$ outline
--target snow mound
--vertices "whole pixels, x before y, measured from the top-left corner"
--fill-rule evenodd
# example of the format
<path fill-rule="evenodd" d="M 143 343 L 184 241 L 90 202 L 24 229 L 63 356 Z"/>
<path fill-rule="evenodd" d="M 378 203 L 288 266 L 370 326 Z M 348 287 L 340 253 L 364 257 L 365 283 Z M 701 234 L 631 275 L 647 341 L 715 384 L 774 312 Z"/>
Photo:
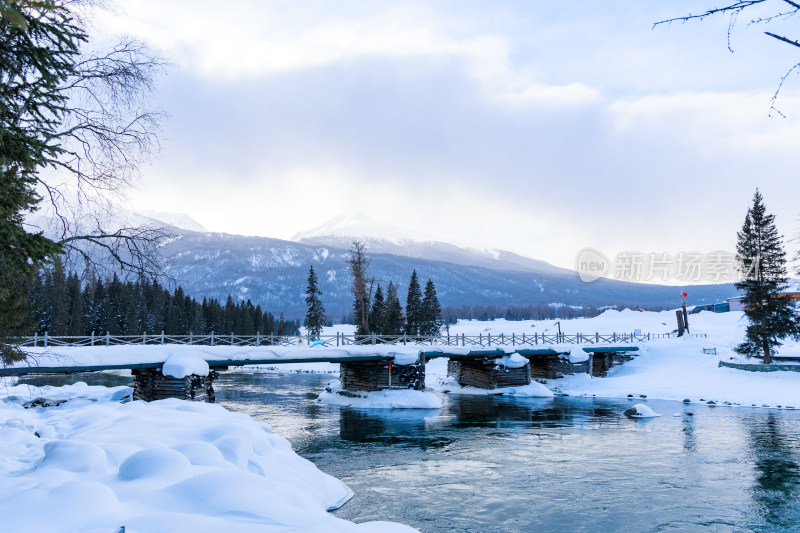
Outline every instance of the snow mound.
<path fill-rule="evenodd" d="M 569 361 L 572 363 L 579 363 L 587 361 L 590 355 L 580 346 L 576 346 L 572 348 L 569 354 Z"/>
<path fill-rule="evenodd" d="M 9 387 L 17 396 L 0 400 L 0 512 L 3 531 L 31 531 L 49 533 L 118 531 L 123 524 L 128 531 L 168 531 L 172 533 L 193 533 L 199 531 L 224 531 L 228 533 L 250 533 L 256 531 L 390 532 L 395 533 L 415 531 L 405 526 L 384 522 L 352 523 L 332 516 L 327 510 L 343 505 L 353 494 L 344 483 L 318 470 L 312 463 L 295 454 L 287 440 L 273 434 L 268 425 L 215 405 L 172 399 L 150 402 L 113 402 L 109 398 L 125 388 L 108 389 L 81 384 L 60 389 L 23 386 Z M 25 396 L 58 396 L 72 399 L 56 407 L 24 409 L 21 404 Z"/>
<path fill-rule="evenodd" d="M 502 366 L 506 368 L 516 369 L 517 368 L 521 368 L 529 364 L 528 359 L 518 354 L 514 353 L 514 354 L 507 355 L 496 359 L 496 365 Z"/>
<path fill-rule="evenodd" d="M 406 353 L 400 353 L 394 354 L 393 364 L 400 365 L 411 365 L 417 363 L 419 360 L 419 353 Z"/>
<path fill-rule="evenodd" d="M 660 414 L 655 412 L 649 407 L 645 405 L 640 403 L 641 404 L 636 404 L 630 408 L 625 410 L 624 415 L 630 418 L 650 418 L 662 416 Z"/>
<path fill-rule="evenodd" d="M 555 395 L 549 388 L 537 382 L 532 382 L 526 386 L 504 387 L 492 389 L 482 389 L 474 387 L 465 387 L 460 385 L 452 378 L 448 378 L 441 380 L 437 387 L 441 392 L 462 395 L 497 395 L 538 398 L 551 398 Z"/>
<path fill-rule="evenodd" d="M 341 384 L 337 381 L 332 381 L 324 392 L 318 397 L 318 401 L 330 404 L 354 407 L 364 409 L 441 409 L 442 401 L 438 396 L 430 392 L 404 389 L 400 390 L 364 392 L 349 392 L 345 395 L 341 394 Z"/>
<path fill-rule="evenodd" d="M 209 365 L 200 355 L 194 353 L 182 352 L 170 354 L 165 361 L 162 368 L 162 375 L 169 376 L 180 379 L 190 375 L 207 376 L 210 370 Z"/>

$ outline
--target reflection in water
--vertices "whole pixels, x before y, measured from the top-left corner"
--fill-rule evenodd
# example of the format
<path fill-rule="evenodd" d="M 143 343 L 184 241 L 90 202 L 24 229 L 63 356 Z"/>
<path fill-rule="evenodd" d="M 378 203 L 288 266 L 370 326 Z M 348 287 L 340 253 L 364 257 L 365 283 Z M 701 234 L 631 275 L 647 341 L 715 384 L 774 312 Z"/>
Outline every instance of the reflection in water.
<path fill-rule="evenodd" d="M 405 410 L 401 413 L 381 410 L 362 410 L 343 408 L 339 412 L 340 434 L 341 439 L 350 442 L 357 443 L 380 444 L 390 446 L 413 446 L 425 450 L 431 447 L 443 447 L 451 443 L 450 439 L 442 437 L 429 436 L 425 430 L 425 418 L 438 415 L 440 410 Z"/>
<path fill-rule="evenodd" d="M 607 531 L 800 531 L 800 474 L 797 467 L 800 444 L 800 411 L 778 411 L 698 405 L 684 406 L 676 402 L 646 400 L 647 404 L 663 417 L 649 420 L 629 420 L 621 413 L 637 400 L 560 397 L 547 399 L 442 395 L 442 410 L 359 410 L 327 405 L 314 401 L 331 376 L 308 374 L 223 373 L 215 385 L 219 404 L 269 423 L 275 432 L 288 438 L 296 450 L 323 470 L 345 481 L 356 494 L 336 515 L 353 521 L 388 520 L 405 523 L 426 532 Z M 129 376 L 95 375 L 67 376 L 64 380 L 114 385 L 130 383 Z"/>
<path fill-rule="evenodd" d="M 685 411 L 682 415 L 682 420 L 683 428 L 682 428 L 684 439 L 683 446 L 687 453 L 694 453 L 697 448 L 697 441 L 695 431 L 694 417 L 692 411 Z"/>
<path fill-rule="evenodd" d="M 744 418 L 750 437 L 750 453 L 754 457 L 755 479 L 756 483 L 753 489 L 753 499 L 767 523 L 773 526 L 789 527 L 794 530 L 800 529 L 800 513 L 797 506 L 800 495 L 800 469 L 796 460 L 796 455 L 800 445 L 800 436 L 796 423 L 789 429 L 786 425 L 781 414 L 770 411 L 757 417 L 753 416 Z"/>

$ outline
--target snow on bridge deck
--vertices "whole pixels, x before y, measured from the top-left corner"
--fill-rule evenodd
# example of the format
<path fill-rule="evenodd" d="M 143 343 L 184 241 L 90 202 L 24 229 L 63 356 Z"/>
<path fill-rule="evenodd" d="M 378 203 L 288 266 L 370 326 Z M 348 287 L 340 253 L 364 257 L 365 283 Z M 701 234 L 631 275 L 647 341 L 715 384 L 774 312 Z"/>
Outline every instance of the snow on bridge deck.
<path fill-rule="evenodd" d="M 305 346 L 228 346 L 144 345 L 120 345 L 116 346 L 88 346 L 74 347 L 24 348 L 28 359 L 0 369 L 0 377 L 30 374 L 67 373 L 127 369 L 161 368 L 169 357 L 189 354 L 206 361 L 212 370 L 233 366 L 329 362 L 333 363 L 374 361 L 391 359 L 397 364 L 411 364 L 418 361 L 420 354 L 427 359 L 440 358 L 499 357 L 512 353 L 524 355 L 552 355 L 565 354 L 576 347 L 538 345 L 477 349 L 469 347 L 429 347 L 390 345 L 370 345 L 341 347 Z M 637 346 L 604 346 L 588 345 L 581 348 L 586 352 L 601 353 L 631 351 L 638 350 Z"/>

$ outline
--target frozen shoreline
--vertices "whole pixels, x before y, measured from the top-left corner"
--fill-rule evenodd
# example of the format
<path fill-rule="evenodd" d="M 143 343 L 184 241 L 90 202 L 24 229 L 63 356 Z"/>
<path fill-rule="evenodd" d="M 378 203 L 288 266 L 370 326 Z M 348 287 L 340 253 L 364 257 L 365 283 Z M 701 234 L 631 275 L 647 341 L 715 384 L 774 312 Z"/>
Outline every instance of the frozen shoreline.
<path fill-rule="evenodd" d="M 313 464 L 295 454 L 287 440 L 272 433 L 269 426 L 216 405 L 175 400 L 120 403 L 131 395 L 128 387 L 90 387 L 81 383 L 60 388 L 20 386 L 5 389 L 11 396 L 0 400 L 0 511 L 7 531 L 34 531 L 38 533 L 97 532 L 117 531 L 123 524 L 130 533 L 155 531 L 255 533 L 268 531 L 411 532 L 412 528 L 389 522 L 350 523 L 326 512 L 343 504 L 353 495 L 344 483 L 318 470 Z M 22 402 L 38 395 L 66 401 L 58 406 L 23 408 Z"/>

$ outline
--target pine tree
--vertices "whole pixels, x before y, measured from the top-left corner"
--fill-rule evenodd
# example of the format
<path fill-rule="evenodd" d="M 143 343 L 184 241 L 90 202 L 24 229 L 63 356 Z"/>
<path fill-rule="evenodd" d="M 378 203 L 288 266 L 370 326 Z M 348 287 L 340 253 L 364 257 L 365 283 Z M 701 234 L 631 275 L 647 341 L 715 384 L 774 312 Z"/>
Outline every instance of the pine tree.
<path fill-rule="evenodd" d="M 383 335 L 402 335 L 404 330 L 404 321 L 403 310 L 397 294 L 397 286 L 390 281 L 387 289 L 384 307 L 384 314 L 382 326 Z"/>
<path fill-rule="evenodd" d="M 381 286 L 378 285 L 372 300 L 372 305 L 369 317 L 369 323 L 371 332 L 378 335 L 386 334 L 383 330 L 385 307 L 385 302 Z"/>
<path fill-rule="evenodd" d="M 788 336 L 798 336 L 798 311 L 789 300 L 778 296 L 787 286 L 786 256 L 782 241 L 774 222 L 774 215 L 767 213 L 761 195 L 757 189 L 753 198 L 753 205 L 748 210 L 742 229 L 738 234 L 737 251 L 737 258 L 743 270 L 742 280 L 736 284 L 736 288 L 744 292 L 743 305 L 745 315 L 749 322 L 746 331 L 745 341 L 735 348 L 737 352 L 749 356 L 763 354 L 765 364 L 771 363 L 775 347 L 782 345 L 779 340 Z"/>
<path fill-rule="evenodd" d="M 325 321 L 325 312 L 324 307 L 319 297 L 323 293 L 319 290 L 317 276 L 312 265 L 309 270 L 305 302 L 308 308 L 305 319 L 304 324 L 309 334 L 314 338 L 318 338 L 321 334 Z"/>
<path fill-rule="evenodd" d="M 422 320 L 422 293 L 417 274 L 415 270 L 413 270 L 408 289 L 406 304 L 406 333 L 409 335 L 416 335 L 420 334 L 420 328 Z"/>
<path fill-rule="evenodd" d="M 428 279 L 424 293 L 424 297 L 421 304 L 421 312 L 420 335 L 433 336 L 439 334 L 442 326 L 442 316 L 440 303 L 439 303 L 434 284 L 432 280 Z"/>

